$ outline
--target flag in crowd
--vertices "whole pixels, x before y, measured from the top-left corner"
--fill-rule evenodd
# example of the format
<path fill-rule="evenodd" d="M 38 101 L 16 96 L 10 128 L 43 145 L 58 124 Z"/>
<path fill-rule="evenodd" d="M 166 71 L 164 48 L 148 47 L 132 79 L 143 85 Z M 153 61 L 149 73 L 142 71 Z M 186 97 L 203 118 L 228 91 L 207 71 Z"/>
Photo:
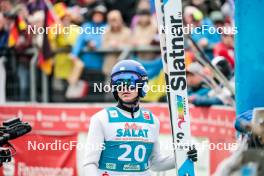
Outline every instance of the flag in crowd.
<path fill-rule="evenodd" d="M 49 32 L 47 27 L 49 27 L 55 24 L 55 20 L 53 15 L 51 11 L 52 10 L 48 8 L 46 4 L 44 12 L 45 13 L 44 22 L 44 28 L 45 32 L 44 32 L 42 48 L 40 49 L 39 56 L 38 64 L 41 70 L 45 73 L 49 75 L 51 74 L 52 70 L 52 59 L 53 53 L 50 45 L 49 38 L 50 33 Z"/>
<path fill-rule="evenodd" d="M 15 20 L 14 21 L 10 30 L 9 36 L 8 39 L 8 47 L 14 47 L 17 42 L 19 37 L 19 33 L 22 31 L 26 30 L 27 26 L 27 24 L 23 18 L 19 16 L 16 16 Z"/>

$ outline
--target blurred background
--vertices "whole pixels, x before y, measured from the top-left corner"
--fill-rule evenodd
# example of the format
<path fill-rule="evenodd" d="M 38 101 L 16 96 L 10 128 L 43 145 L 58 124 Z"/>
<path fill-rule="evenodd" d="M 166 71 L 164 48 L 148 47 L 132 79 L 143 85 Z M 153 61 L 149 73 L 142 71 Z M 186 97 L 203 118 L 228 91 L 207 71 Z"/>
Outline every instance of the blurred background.
<path fill-rule="evenodd" d="M 124 0 L 120 1 L 114 0 L 69 0 L 65 1 L 35 0 L 1 0 L 0 7 L 0 52 L 1 64 L 0 68 L 1 76 L 0 101 L 45 102 L 109 102 L 114 101 L 111 93 L 95 91 L 95 85 L 100 83 L 104 85 L 109 84 L 109 76 L 113 65 L 121 59 L 133 59 L 141 62 L 148 71 L 149 79 L 149 85 L 165 85 L 161 56 L 160 54 L 158 28 L 155 13 L 154 0 Z M 197 106 L 226 105 L 234 105 L 232 94 L 226 90 L 226 86 L 214 78 L 214 71 L 196 61 L 200 54 L 187 37 L 185 43 L 187 72 L 190 102 Z M 233 1 L 217 0 L 183 0 L 183 16 L 186 26 L 212 28 L 232 28 L 234 23 L 233 16 L 234 8 Z M 222 72 L 231 86 L 233 86 L 234 56 L 234 40 L 233 33 L 220 34 L 216 32 L 211 34 L 207 29 L 201 33 L 201 28 L 195 33 L 189 28 L 190 37 L 200 48 L 210 62 Z M 166 102 L 165 89 L 156 92 L 150 91 L 142 101 L 149 102 Z M 66 27 L 66 32 L 60 32 Z M 49 29 L 44 27 L 54 27 Z"/>

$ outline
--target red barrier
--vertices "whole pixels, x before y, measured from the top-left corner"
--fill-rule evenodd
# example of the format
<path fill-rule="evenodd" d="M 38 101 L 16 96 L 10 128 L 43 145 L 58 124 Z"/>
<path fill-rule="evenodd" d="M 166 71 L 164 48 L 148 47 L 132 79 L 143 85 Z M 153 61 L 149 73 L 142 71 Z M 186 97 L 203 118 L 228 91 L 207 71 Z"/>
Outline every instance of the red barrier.
<path fill-rule="evenodd" d="M 9 176 L 77 176 L 76 145 L 64 145 L 69 144 L 73 141 L 77 141 L 77 134 L 57 137 L 57 136 L 29 134 L 22 137 L 12 141 L 12 143 L 15 147 L 17 152 L 11 163 L 0 168 L 0 175 Z"/>
<path fill-rule="evenodd" d="M 87 132 L 89 124 L 89 121 L 92 115 L 104 107 L 106 105 L 71 105 L 73 104 L 55 105 L 50 104 L 48 105 L 0 105 L 0 122 L 13 116 L 23 117 L 23 121 L 26 121 L 30 123 L 35 131 L 54 131 L 83 132 Z M 235 119 L 235 113 L 233 109 L 220 107 L 204 108 L 190 107 L 191 123 L 191 130 L 193 136 L 209 138 L 210 142 L 214 143 L 235 142 L 235 131 L 233 127 L 233 123 Z M 160 120 L 161 134 L 170 134 L 170 123 L 168 111 L 166 104 L 145 104 L 144 107 L 152 111 Z M 214 172 L 218 163 L 230 154 L 228 151 L 221 151 L 215 150 L 210 152 L 210 173 Z"/>

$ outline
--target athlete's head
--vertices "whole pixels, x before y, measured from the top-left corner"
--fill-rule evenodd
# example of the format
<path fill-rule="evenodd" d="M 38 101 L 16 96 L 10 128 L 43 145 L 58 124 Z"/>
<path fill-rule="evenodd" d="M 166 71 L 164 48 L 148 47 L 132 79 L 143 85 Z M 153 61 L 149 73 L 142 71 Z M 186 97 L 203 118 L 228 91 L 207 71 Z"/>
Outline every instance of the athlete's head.
<path fill-rule="evenodd" d="M 122 103 L 131 104 L 136 104 L 139 100 L 140 97 L 144 97 L 146 94 L 145 87 L 146 89 L 148 79 L 146 70 L 145 69 L 139 62 L 132 60 L 122 60 L 115 65 L 112 70 L 111 77 L 111 84 L 114 89 L 113 93 L 116 100 Z"/>

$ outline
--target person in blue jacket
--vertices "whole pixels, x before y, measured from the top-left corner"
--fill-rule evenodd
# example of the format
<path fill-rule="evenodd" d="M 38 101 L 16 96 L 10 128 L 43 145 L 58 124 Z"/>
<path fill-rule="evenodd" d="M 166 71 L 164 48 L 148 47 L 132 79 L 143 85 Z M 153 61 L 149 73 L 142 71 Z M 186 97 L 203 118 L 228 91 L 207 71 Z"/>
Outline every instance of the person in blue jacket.
<path fill-rule="evenodd" d="M 203 69 L 203 67 L 195 61 L 188 66 L 186 72 L 187 78 L 188 92 L 189 98 L 189 103 L 191 103 L 196 106 L 206 106 L 217 105 L 222 104 L 221 100 L 216 97 L 210 97 L 209 94 L 210 90 L 211 90 L 204 80 L 204 75 L 201 73 Z"/>
<path fill-rule="evenodd" d="M 106 10 L 106 8 L 102 5 L 98 5 L 98 6 L 94 8 L 93 12 L 91 14 L 91 21 L 85 22 L 82 26 L 81 34 L 80 35 L 76 42 L 76 43 L 71 52 L 73 59 L 80 59 L 84 63 L 85 69 L 96 70 L 100 71 L 102 69 L 103 59 L 103 55 L 98 53 L 91 52 L 87 52 L 83 53 L 82 51 L 85 49 L 92 51 L 101 47 L 102 45 L 102 35 L 104 34 L 106 25 L 104 21 Z"/>

